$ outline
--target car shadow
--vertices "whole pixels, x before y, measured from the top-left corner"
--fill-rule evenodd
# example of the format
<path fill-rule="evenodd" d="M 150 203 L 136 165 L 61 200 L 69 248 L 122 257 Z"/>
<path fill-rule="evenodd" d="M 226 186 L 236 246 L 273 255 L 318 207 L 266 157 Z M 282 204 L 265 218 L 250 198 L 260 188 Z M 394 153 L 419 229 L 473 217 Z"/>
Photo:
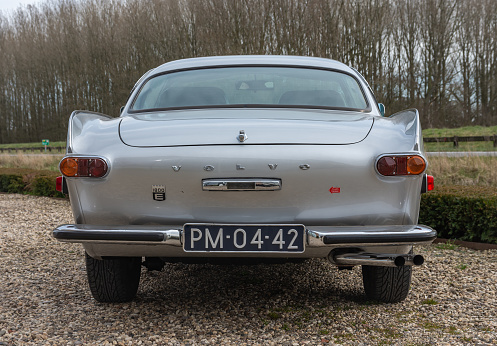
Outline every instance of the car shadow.
<path fill-rule="evenodd" d="M 240 310 L 247 308 L 267 309 L 276 308 L 283 309 L 293 306 L 327 307 L 334 304 L 342 304 L 359 303 L 363 301 L 362 281 L 359 268 L 340 271 L 322 259 L 314 259 L 300 263 L 240 265 L 186 264 L 167 264 L 161 272 L 150 272 L 143 268 L 141 284 L 136 301 L 147 302 L 155 302 L 162 305 L 167 311 L 169 307 L 199 312 L 226 307 L 236 307 Z"/>

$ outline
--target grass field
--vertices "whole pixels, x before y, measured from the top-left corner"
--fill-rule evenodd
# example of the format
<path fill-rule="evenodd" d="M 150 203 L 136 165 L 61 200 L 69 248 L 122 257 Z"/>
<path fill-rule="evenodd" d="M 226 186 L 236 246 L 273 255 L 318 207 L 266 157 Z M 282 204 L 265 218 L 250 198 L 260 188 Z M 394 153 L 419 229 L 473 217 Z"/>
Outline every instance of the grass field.
<path fill-rule="evenodd" d="M 423 137 L 438 137 L 461 136 L 484 136 L 497 135 L 497 126 L 486 127 L 478 126 L 467 126 L 469 127 L 451 128 L 452 129 L 447 128 L 435 129 L 437 128 L 425 129 L 423 131 Z"/>
<path fill-rule="evenodd" d="M 487 186 L 497 188 L 497 157 L 473 157 L 450 158 L 446 157 L 430 157 L 429 161 L 428 174 L 434 175 L 436 184 L 444 186 L 455 185 L 478 186 Z M 497 126 L 488 127 L 474 126 L 449 129 L 429 129 L 423 130 L 423 137 L 439 137 L 462 136 L 488 136 L 497 134 Z M 436 151 L 495 151 L 497 148 L 493 148 L 493 142 L 460 142 L 458 148 L 454 148 L 453 143 L 425 143 L 425 150 L 433 152 Z"/>
<path fill-rule="evenodd" d="M 427 173 L 434 176 L 436 185 L 445 186 L 455 185 L 497 187 L 497 157 L 475 157 L 477 156 L 452 158 L 440 156 L 441 157 L 430 157 Z"/>
<path fill-rule="evenodd" d="M 465 127 L 450 129 L 445 128 L 439 129 L 429 129 L 423 130 L 423 138 L 434 137 L 448 137 L 457 136 L 461 137 L 470 136 L 488 136 L 497 135 L 497 126 L 488 127 L 474 126 Z M 425 150 L 430 152 L 447 151 L 496 151 L 497 149 L 493 145 L 493 141 L 489 141 L 485 142 L 459 142 L 459 147 L 454 147 L 453 142 L 441 143 L 425 143 Z"/>
<path fill-rule="evenodd" d="M 24 143 L 4 144 L 0 144 L 0 148 L 44 148 L 44 147 L 41 142 L 31 143 Z M 63 147 L 67 146 L 65 141 L 60 141 L 58 142 L 50 142 L 49 148 L 50 147 Z"/>
<path fill-rule="evenodd" d="M 459 147 L 454 147 L 453 142 L 447 143 L 424 143 L 424 147 L 425 151 L 430 152 L 449 152 L 462 151 L 466 152 L 487 151 L 497 151 L 497 148 L 493 146 L 492 140 L 487 142 L 459 142 Z"/>
<path fill-rule="evenodd" d="M 34 156 L 28 154 L 20 153 L 14 156 L 6 155 L 0 155 L 0 168 L 28 168 L 38 170 L 45 170 L 58 171 L 58 165 L 63 156 L 63 154 L 55 156 L 53 155 L 38 155 Z"/>

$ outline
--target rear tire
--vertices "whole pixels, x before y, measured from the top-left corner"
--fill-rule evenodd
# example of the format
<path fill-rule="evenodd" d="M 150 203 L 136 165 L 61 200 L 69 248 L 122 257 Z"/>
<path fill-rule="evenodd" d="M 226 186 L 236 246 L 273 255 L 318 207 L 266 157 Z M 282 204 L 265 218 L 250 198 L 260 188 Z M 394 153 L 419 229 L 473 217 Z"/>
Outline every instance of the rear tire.
<path fill-rule="evenodd" d="M 94 298 L 100 302 L 115 303 L 131 301 L 136 295 L 139 284 L 141 268 L 141 257 L 119 257 L 100 260 L 95 259 L 86 254 L 86 268 L 90 290 Z"/>
<path fill-rule="evenodd" d="M 363 283 L 365 292 L 368 299 L 388 303 L 396 303 L 404 300 L 408 296 L 412 274 L 412 266 L 388 267 L 362 265 L 362 269 Z"/>

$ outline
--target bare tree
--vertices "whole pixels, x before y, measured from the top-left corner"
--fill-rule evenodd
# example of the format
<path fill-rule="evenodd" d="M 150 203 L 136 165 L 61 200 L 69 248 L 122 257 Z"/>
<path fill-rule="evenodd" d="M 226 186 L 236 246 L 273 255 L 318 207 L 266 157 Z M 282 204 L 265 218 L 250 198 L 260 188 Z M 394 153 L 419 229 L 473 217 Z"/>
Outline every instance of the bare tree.
<path fill-rule="evenodd" d="M 318 56 L 336 59 L 357 68 L 370 83 L 380 101 L 385 103 L 390 113 L 409 107 L 418 107 L 422 113 L 423 126 L 457 126 L 472 123 L 489 125 L 497 122 L 497 2 L 492 0 L 205 0 L 48 0 L 35 6 L 24 6 L 9 14 L 0 14 L 0 143 L 30 141 L 39 141 L 42 137 L 64 140 L 69 112 L 82 108 L 117 116 L 120 106 L 124 104 L 135 81 L 150 68 L 171 60 L 199 56 L 239 54 L 285 54 Z"/>

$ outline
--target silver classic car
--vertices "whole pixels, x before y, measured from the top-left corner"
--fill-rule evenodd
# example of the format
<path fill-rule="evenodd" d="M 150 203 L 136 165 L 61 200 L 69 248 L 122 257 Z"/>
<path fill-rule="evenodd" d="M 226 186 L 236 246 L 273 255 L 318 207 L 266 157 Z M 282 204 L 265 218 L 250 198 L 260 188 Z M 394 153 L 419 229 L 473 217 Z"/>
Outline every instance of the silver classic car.
<path fill-rule="evenodd" d="M 249 262 L 296 261 L 312 258 L 324 258 L 341 270 L 361 265 L 366 298 L 384 302 L 397 302 L 407 298 L 413 265 L 422 265 L 424 258 L 413 253 L 413 245 L 431 243 L 437 235 L 431 228 L 417 224 L 421 193 L 433 189 L 433 177 L 425 174 L 427 163 L 424 152 L 418 111 L 411 109 L 385 118 L 383 105 L 378 103 L 366 81 L 356 70 L 336 61 L 318 58 L 281 56 L 227 56 L 188 59 L 170 62 L 149 71 L 137 82 L 118 118 L 85 111 L 74 111 L 69 120 L 66 154 L 60 164 L 62 176 L 57 179 L 58 189 L 69 194 L 75 223 L 58 226 L 52 233 L 60 241 L 82 243 L 86 253 L 86 265 L 90 289 L 95 299 L 102 302 L 120 302 L 132 300 L 137 292 L 142 266 L 160 271 L 166 262 Z"/>

